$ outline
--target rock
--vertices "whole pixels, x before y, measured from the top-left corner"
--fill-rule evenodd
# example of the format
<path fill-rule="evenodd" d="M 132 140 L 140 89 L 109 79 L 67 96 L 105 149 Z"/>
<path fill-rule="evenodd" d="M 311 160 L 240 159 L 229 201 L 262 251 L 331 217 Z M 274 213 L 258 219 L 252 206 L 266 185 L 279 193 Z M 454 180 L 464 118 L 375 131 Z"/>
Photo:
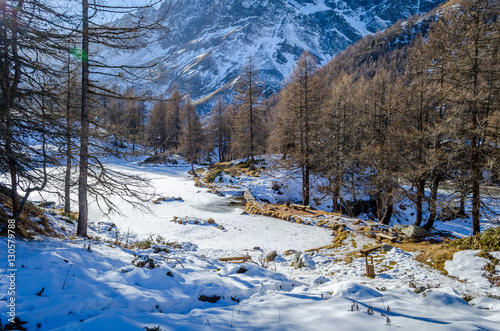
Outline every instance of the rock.
<path fill-rule="evenodd" d="M 286 256 L 288 256 L 296 253 L 296 251 L 292 249 L 290 250 L 286 250 L 283 254 Z"/>
<path fill-rule="evenodd" d="M 276 251 L 272 251 L 266 255 L 265 260 L 266 262 L 270 262 L 274 261 L 277 255 L 277 252 Z"/>
<path fill-rule="evenodd" d="M 297 252 L 294 258 L 294 260 L 292 264 L 292 266 L 296 268 L 296 269 L 301 268 L 305 266 L 303 262 L 302 256 L 302 252 Z"/>
<path fill-rule="evenodd" d="M 387 252 L 393 249 L 393 246 L 386 244 L 384 244 L 381 248 L 380 247 L 381 251 L 383 251 Z"/>
<path fill-rule="evenodd" d="M 428 234 L 426 230 L 420 227 L 415 226 L 411 225 L 395 225 L 395 228 L 399 230 L 404 234 L 410 238 L 414 239 L 419 238 L 426 237 Z"/>
<path fill-rule="evenodd" d="M 207 224 L 213 224 L 216 222 L 211 218 L 209 218 L 207 222 L 209 223 Z"/>
<path fill-rule="evenodd" d="M 217 229 L 224 230 L 225 230 L 224 226 L 219 224 L 218 226 L 217 224 Z"/>
<path fill-rule="evenodd" d="M 203 302 L 216 303 L 219 299 L 220 301 L 221 296 L 215 296 L 217 295 L 209 296 L 201 295 L 198 299 L 198 300 Z"/>
<path fill-rule="evenodd" d="M 418 294 L 423 293 L 427 288 L 423 286 L 418 286 L 420 287 L 415 288 L 414 292 Z"/>

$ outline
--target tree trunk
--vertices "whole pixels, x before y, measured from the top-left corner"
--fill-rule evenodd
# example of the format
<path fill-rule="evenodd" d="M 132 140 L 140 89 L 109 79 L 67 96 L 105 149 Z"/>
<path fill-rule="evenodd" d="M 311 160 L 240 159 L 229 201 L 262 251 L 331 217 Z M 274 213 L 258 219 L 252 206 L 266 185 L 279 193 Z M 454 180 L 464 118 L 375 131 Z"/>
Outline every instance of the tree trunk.
<path fill-rule="evenodd" d="M 389 225 L 390 221 L 392 217 L 393 211 L 393 197 L 392 190 L 387 192 L 388 195 L 387 200 L 387 205 L 383 216 L 379 223 L 381 223 L 385 225 Z"/>
<path fill-rule="evenodd" d="M 12 157 L 9 157 L 9 163 L 11 182 L 11 194 L 12 210 L 12 214 L 15 215 L 17 214 L 19 207 L 18 203 L 17 184 L 18 186 L 17 179 L 17 170 L 16 166 L 15 161 Z"/>
<path fill-rule="evenodd" d="M 441 173 L 436 173 L 433 177 L 431 189 L 430 213 L 427 223 L 422 227 L 428 231 L 431 229 L 435 221 L 437 214 L 437 201 L 438 189 L 440 181 L 442 176 Z"/>
<path fill-rule="evenodd" d="M 310 168 L 309 164 L 306 164 L 304 168 L 305 168 L 303 182 L 303 205 L 309 205 L 310 203 Z"/>
<path fill-rule="evenodd" d="M 64 194 L 64 200 L 65 202 L 64 207 L 64 211 L 68 213 L 71 211 L 71 201 L 70 190 L 72 158 L 71 148 L 71 134 L 72 136 L 71 127 L 71 88 L 70 83 L 71 79 L 70 74 L 70 52 L 68 52 L 67 91 L 66 114 L 66 167 L 65 171 Z"/>
<path fill-rule="evenodd" d="M 338 178 L 336 178 L 335 181 L 333 193 L 332 207 L 332 211 L 335 212 L 342 212 L 342 207 L 340 202 L 341 198 L 340 193 L 340 185 L 338 182 Z"/>
<path fill-rule="evenodd" d="M 478 41 L 476 37 L 475 44 L 475 48 L 474 61 L 472 70 L 473 78 L 473 93 L 474 99 L 472 103 L 471 120 L 471 146 L 470 167 L 471 171 L 472 201 L 472 225 L 473 235 L 480 234 L 480 183 L 481 171 L 479 159 L 478 128 L 478 77 L 479 73 L 478 58 L 479 58 Z M 479 19 L 479 15 L 477 15 L 477 20 Z"/>
<path fill-rule="evenodd" d="M 417 179 L 416 186 L 417 191 L 416 194 L 416 220 L 414 225 L 416 226 L 420 226 L 423 218 L 423 200 L 425 193 L 425 177 L 421 177 Z"/>
<path fill-rule="evenodd" d="M 70 194 L 71 184 L 71 169 L 72 165 L 71 142 L 71 136 L 69 120 L 68 118 L 67 128 L 66 147 L 66 167 L 65 171 L 64 194 L 64 200 L 65 202 L 64 207 L 64 211 L 68 213 L 71 211 L 71 198 Z"/>
<path fill-rule="evenodd" d="M 83 0 L 82 3 L 83 14 L 82 43 L 82 94 L 81 117 L 81 123 L 80 138 L 81 142 L 80 155 L 80 163 L 79 184 L 78 193 L 79 213 L 77 229 L 77 235 L 80 236 L 87 237 L 88 210 L 87 193 L 88 168 L 89 127 L 89 65 L 88 61 L 89 41 L 89 28 L 88 5 L 88 0 Z"/>
<path fill-rule="evenodd" d="M 191 171 L 193 175 L 195 178 L 198 177 L 195 171 L 194 166 L 194 161 L 191 161 Z"/>
<path fill-rule="evenodd" d="M 249 78 L 250 82 L 249 83 L 249 105 L 250 137 L 250 169 L 253 170 L 255 169 L 255 160 L 254 156 L 255 152 L 254 139 L 254 126 L 253 101 L 253 97 L 252 93 L 253 85 L 252 79 L 253 71 L 250 72 Z"/>

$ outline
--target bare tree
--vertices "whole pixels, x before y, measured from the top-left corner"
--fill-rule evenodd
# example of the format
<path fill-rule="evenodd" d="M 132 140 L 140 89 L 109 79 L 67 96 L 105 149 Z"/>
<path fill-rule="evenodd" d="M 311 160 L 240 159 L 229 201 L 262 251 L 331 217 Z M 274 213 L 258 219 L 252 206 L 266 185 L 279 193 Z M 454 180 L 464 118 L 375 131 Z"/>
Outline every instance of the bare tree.
<path fill-rule="evenodd" d="M 210 118 L 207 130 L 211 136 L 212 146 L 215 147 L 218 157 L 219 162 L 223 162 L 228 160 L 231 140 L 230 129 L 230 121 L 227 111 L 227 106 L 219 96 L 210 114 Z"/>
<path fill-rule="evenodd" d="M 42 190 L 47 182 L 46 166 L 49 159 L 45 148 L 48 140 L 54 137 L 48 135 L 48 127 L 57 127 L 51 122 L 50 109 L 55 106 L 57 78 L 63 69 L 59 61 L 59 51 L 63 49 L 63 42 L 65 35 L 58 30 L 57 26 L 65 24 L 67 18 L 54 11 L 45 1 L 29 0 L 9 1 L 0 1 L 0 143 L 0 169 L 2 173 L 9 173 L 13 216 L 17 221 L 31 192 Z M 20 203 L 18 190 L 21 186 L 25 193 Z M 33 138 L 38 139 L 42 146 L 32 146 Z"/>
<path fill-rule="evenodd" d="M 304 205 L 308 205 L 310 200 L 310 182 L 311 168 L 314 162 L 314 153 L 319 125 L 320 112 L 324 98 L 324 85 L 321 79 L 314 76 L 317 66 L 315 58 L 308 52 L 304 52 L 300 58 L 292 74 L 289 82 L 282 93 L 280 102 L 278 106 L 280 114 L 276 120 L 276 125 L 277 135 L 286 140 L 281 142 L 280 146 L 289 146 L 289 152 L 295 162 L 297 162 L 301 172 L 302 182 L 302 201 Z"/>
<path fill-rule="evenodd" d="M 142 66 L 128 65 L 109 65 L 91 57 L 90 45 L 101 45 L 107 48 L 122 50 L 131 50 L 138 49 L 159 38 L 163 38 L 164 32 L 168 30 L 163 22 L 168 10 L 164 10 L 159 16 L 152 16 L 152 8 L 161 2 L 153 0 L 143 6 L 119 7 L 90 3 L 86 0 L 82 0 L 82 23 L 80 32 L 82 37 L 81 57 L 82 61 L 82 94 L 80 128 L 80 153 L 79 157 L 80 169 L 78 183 L 78 199 L 79 213 L 77 235 L 82 236 L 87 236 L 88 209 L 88 192 L 89 162 L 90 106 L 92 96 L 103 95 L 120 99 L 120 95 L 90 80 L 90 67 L 95 68 L 93 74 L 103 75 L 130 82 L 132 78 L 140 79 L 136 71 L 140 69 L 151 69 L 160 63 L 156 62 Z M 127 19 L 127 24 L 123 24 L 119 21 L 112 24 L 105 24 L 89 21 L 99 12 L 113 13 L 125 16 L 121 20 Z M 101 162 L 95 163 L 100 170 L 92 175 L 99 177 L 107 173 Z M 123 184 L 123 182 L 117 183 L 113 181 L 113 177 L 108 177 L 109 182 L 99 181 L 101 185 Z M 112 207 L 111 201 L 103 195 L 108 207 Z M 93 11 L 93 15 L 89 15 L 89 9 Z"/>
<path fill-rule="evenodd" d="M 236 88 L 236 95 L 233 106 L 234 108 L 234 116 L 231 146 L 233 154 L 237 157 L 248 157 L 250 160 L 250 168 L 254 170 L 255 164 L 255 157 L 258 151 L 262 151 L 263 144 L 262 133 L 262 116 L 262 111 L 259 106 L 262 98 L 262 83 L 259 79 L 257 70 L 256 70 L 253 57 L 249 57 L 247 63 L 243 69 L 243 72 L 239 78 Z"/>
<path fill-rule="evenodd" d="M 191 172 L 196 178 L 196 173 L 194 170 L 194 162 L 197 162 L 200 158 L 203 146 L 203 133 L 201 124 L 196 108 L 189 98 L 187 99 L 182 109 L 182 126 L 180 138 L 179 149 L 180 154 L 191 164 Z"/>

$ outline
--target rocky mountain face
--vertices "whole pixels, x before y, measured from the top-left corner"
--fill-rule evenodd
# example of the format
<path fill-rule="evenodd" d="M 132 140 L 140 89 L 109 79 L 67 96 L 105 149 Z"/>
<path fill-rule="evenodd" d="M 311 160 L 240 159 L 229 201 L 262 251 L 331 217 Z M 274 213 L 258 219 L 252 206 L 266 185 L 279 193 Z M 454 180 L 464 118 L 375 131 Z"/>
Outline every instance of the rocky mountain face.
<path fill-rule="evenodd" d="M 158 72 L 157 89 L 165 89 L 176 84 L 181 90 L 190 94 L 192 99 L 202 101 L 230 87 L 237 79 L 241 69 L 249 56 L 253 56 L 262 80 L 266 82 L 266 91 L 271 92 L 277 90 L 285 77 L 289 74 L 298 58 L 304 50 L 308 50 L 317 57 L 319 64 L 325 64 L 338 52 L 366 35 L 371 34 L 413 14 L 428 11 L 438 4 L 439 0 L 231 0 L 174 0 L 169 7 L 166 3 L 154 10 L 159 12 L 169 10 L 170 34 L 159 43 L 154 43 L 137 53 L 113 55 L 135 64 L 148 62 L 157 59 L 168 58 L 163 69 Z"/>

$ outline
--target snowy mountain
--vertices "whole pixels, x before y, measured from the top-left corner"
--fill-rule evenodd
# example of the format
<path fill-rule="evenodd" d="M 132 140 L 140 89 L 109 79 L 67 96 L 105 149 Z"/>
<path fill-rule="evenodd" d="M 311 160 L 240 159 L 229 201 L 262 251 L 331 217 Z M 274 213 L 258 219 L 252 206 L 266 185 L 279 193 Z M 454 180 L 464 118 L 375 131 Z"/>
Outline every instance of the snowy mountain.
<path fill-rule="evenodd" d="M 439 0 L 413 0 L 407 1 L 387 0 L 174 0 L 170 6 L 165 3 L 155 11 L 161 12 L 169 9 L 170 35 L 159 43 L 154 43 L 137 53 L 113 55 L 113 61 L 121 59 L 136 64 L 140 61 L 144 63 L 158 59 L 169 58 L 159 75 L 160 90 L 170 87 L 175 82 L 181 90 L 189 92 L 194 100 L 210 96 L 235 82 L 244 63 L 249 56 L 253 56 L 268 91 L 276 90 L 282 81 L 290 72 L 298 58 L 304 50 L 308 50 L 316 56 L 320 64 L 324 64 L 337 53 L 364 36 L 385 28 L 399 20 L 413 14 L 425 12 L 438 4 Z"/>

